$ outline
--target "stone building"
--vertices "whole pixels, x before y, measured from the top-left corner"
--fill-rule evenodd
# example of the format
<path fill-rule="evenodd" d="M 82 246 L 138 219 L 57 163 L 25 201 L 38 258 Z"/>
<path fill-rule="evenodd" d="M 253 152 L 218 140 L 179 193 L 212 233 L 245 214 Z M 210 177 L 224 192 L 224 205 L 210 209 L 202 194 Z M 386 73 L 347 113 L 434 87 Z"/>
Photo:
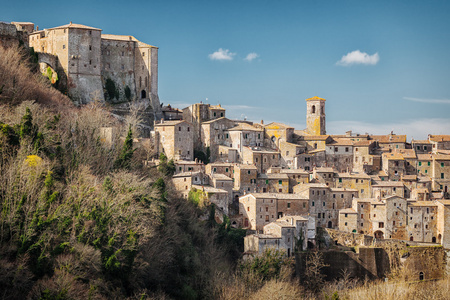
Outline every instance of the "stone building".
<path fill-rule="evenodd" d="M 257 178 L 257 188 L 258 192 L 263 193 L 289 193 L 289 178 L 287 174 L 281 173 L 260 173 Z"/>
<path fill-rule="evenodd" d="M 132 36 L 103 34 L 101 29 L 79 24 L 72 23 L 49 29 L 39 30 L 29 33 L 29 45 L 39 53 L 39 61 L 42 69 L 49 67 L 57 73 L 61 84 L 65 85 L 72 100 L 79 105 L 96 100 L 118 103 L 139 99 L 144 99 L 150 102 L 155 112 L 160 114 L 160 107 L 158 95 L 158 48 L 141 42 Z"/>
<path fill-rule="evenodd" d="M 185 121 L 167 121 L 161 120 L 161 122 L 154 124 L 154 128 L 155 142 L 158 155 L 163 152 L 169 159 L 180 160 L 193 160 L 194 149 L 193 144 L 193 138 L 192 125 Z"/>
<path fill-rule="evenodd" d="M 257 191 L 257 174 L 258 174 L 256 166 L 252 164 L 239 164 L 234 166 L 234 189 L 239 192 L 240 195 L 244 195 L 246 193 L 253 193 Z"/>
<path fill-rule="evenodd" d="M 307 217 L 299 216 L 292 216 L 279 219 L 264 226 L 263 233 L 261 234 L 257 234 L 249 235 L 244 238 L 244 252 L 248 254 L 262 254 L 267 249 L 283 250 L 288 257 L 294 253 L 297 247 L 301 250 L 307 250 L 308 234 L 308 225 L 310 222 Z"/>
<path fill-rule="evenodd" d="M 268 169 L 272 167 L 276 167 L 280 166 L 280 158 L 281 156 L 279 151 L 275 151 L 268 148 L 256 147 L 243 147 L 242 152 L 242 159 L 243 163 L 256 165 L 258 173 L 266 173 Z"/>
<path fill-rule="evenodd" d="M 215 106 L 201 102 L 188 106 L 190 107 L 183 108 L 183 112 L 182 115 L 183 119 L 193 124 L 194 132 L 194 146 L 196 150 L 205 150 L 204 145 L 202 145 L 202 124 L 205 122 L 221 118 L 225 118 L 225 109 L 219 105 Z M 207 138 L 209 136 L 206 134 Z"/>
<path fill-rule="evenodd" d="M 305 100 L 307 101 L 307 131 L 310 135 L 317 136 L 326 134 L 326 129 L 325 106 L 325 99 L 316 96 Z"/>

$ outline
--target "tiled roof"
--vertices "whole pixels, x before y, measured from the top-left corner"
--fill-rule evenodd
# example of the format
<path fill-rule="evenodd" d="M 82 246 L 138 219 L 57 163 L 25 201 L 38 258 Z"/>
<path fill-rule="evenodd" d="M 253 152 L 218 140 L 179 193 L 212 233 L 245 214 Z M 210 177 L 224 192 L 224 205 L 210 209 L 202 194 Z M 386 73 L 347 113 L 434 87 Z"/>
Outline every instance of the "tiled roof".
<path fill-rule="evenodd" d="M 450 135 L 429 135 L 429 140 L 435 142 L 449 142 L 450 140 Z"/>
<path fill-rule="evenodd" d="M 306 99 L 306 101 L 314 101 L 321 100 L 326 101 L 326 99 L 315 96 L 314 97 Z"/>
<path fill-rule="evenodd" d="M 51 28 L 48 30 L 59 29 L 69 28 L 84 29 L 93 30 L 97 30 L 101 31 L 101 29 L 96 28 L 80 24 L 69 23 L 69 24 L 64 25 L 52 28 Z"/>
<path fill-rule="evenodd" d="M 380 143 L 406 143 L 406 140 L 407 136 L 405 135 L 387 134 L 389 135 L 370 135 L 371 139 L 376 140 Z"/>

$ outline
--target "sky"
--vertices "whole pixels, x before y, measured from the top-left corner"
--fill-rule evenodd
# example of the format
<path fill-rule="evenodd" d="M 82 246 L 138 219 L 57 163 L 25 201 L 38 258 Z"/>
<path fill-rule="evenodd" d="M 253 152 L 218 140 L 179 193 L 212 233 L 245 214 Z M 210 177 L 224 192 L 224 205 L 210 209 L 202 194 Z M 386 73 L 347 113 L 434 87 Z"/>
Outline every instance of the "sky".
<path fill-rule="evenodd" d="M 342 134 L 349 129 L 359 133 L 386 134 L 391 132 L 408 135 L 408 139 L 425 139 L 428 134 L 450 134 L 450 1 L 429 0 L 425 1 L 359 1 L 322 0 L 312 1 L 263 0 L 253 1 L 239 0 L 217 1 L 212 0 L 118 1 L 51 1 L 39 2 L 27 0 L 18 1 L 0 0 L 0 21 L 27 21 L 35 23 L 40 29 L 56 27 L 71 22 L 101 28 L 103 33 L 131 35 L 146 43 L 159 47 L 159 102 L 181 108 L 201 101 L 215 105 L 220 103 L 227 111 L 227 117 L 267 123 L 277 121 L 303 130 L 306 126 L 306 99 L 315 96 L 326 99 L 327 134 Z"/>

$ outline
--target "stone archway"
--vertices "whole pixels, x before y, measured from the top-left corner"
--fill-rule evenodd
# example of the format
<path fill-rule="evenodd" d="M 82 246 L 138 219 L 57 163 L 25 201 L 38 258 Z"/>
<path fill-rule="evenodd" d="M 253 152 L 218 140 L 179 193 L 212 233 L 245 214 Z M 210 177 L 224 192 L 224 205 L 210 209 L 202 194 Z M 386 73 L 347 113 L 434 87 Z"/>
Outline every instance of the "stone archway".
<path fill-rule="evenodd" d="M 374 237 L 377 239 L 384 239 L 384 233 L 381 231 L 375 231 L 374 233 Z"/>

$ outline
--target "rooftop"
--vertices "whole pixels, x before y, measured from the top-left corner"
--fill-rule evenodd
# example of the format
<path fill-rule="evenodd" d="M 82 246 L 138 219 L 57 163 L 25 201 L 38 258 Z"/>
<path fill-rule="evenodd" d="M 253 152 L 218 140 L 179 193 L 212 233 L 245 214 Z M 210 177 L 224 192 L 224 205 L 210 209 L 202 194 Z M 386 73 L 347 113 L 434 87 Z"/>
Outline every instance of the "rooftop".
<path fill-rule="evenodd" d="M 319 96 L 314 96 L 314 97 L 306 99 L 306 101 L 318 101 L 316 100 L 326 101 L 326 99 L 318 97 Z"/>

